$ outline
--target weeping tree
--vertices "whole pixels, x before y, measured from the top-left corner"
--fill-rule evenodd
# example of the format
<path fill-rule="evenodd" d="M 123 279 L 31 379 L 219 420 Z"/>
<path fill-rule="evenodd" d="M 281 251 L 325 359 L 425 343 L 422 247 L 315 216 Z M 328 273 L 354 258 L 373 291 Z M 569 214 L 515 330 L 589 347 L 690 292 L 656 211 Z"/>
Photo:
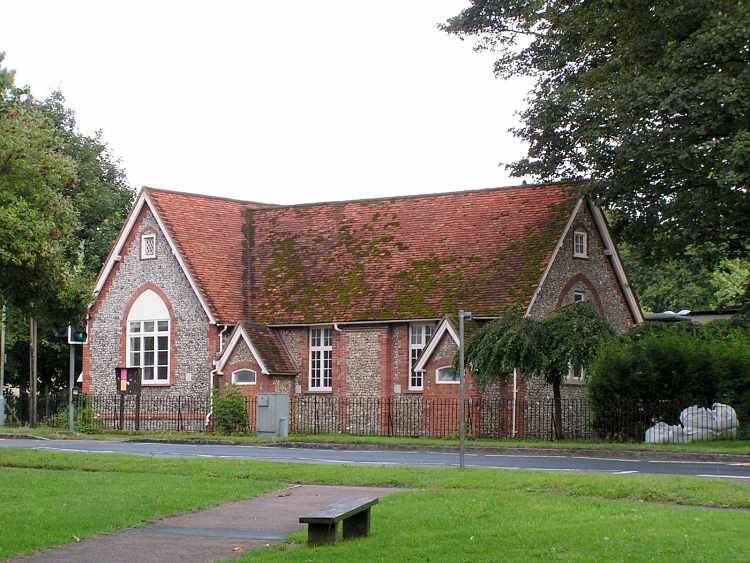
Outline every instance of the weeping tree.
<path fill-rule="evenodd" d="M 526 377 L 540 377 L 553 388 L 553 433 L 555 440 L 563 437 L 562 423 L 561 384 L 572 368 L 585 369 L 592 361 L 600 345 L 614 334 L 610 324 L 587 303 L 564 305 L 547 319 L 536 320 L 525 317 L 523 311 L 514 309 L 506 312 L 497 319 L 485 325 L 467 342 L 465 355 L 467 365 L 483 386 L 494 381 L 507 379 L 515 368 Z"/>

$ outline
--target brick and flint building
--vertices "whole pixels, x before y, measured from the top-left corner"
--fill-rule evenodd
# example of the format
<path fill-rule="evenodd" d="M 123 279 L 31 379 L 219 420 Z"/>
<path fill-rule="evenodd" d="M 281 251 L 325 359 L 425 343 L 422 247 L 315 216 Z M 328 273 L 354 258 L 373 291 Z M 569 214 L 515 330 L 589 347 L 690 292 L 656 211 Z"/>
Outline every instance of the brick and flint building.
<path fill-rule="evenodd" d="M 148 188 L 141 192 L 98 278 L 88 320 L 89 341 L 84 350 L 83 390 L 88 394 L 112 394 L 115 367 L 142 367 L 142 394 L 153 396 L 208 397 L 212 388 L 234 383 L 249 397 L 262 392 L 282 392 L 294 397 L 325 396 L 357 398 L 458 397 L 453 358 L 457 348 L 456 310 L 471 310 L 478 324 L 494 318 L 507 306 L 523 306 L 530 317 L 542 318 L 566 302 L 589 301 L 621 332 L 643 319 L 602 213 L 575 185 L 548 184 L 426 195 L 295 205 L 274 205 Z M 468 374 L 468 397 L 509 394 L 509 383 L 481 389 Z M 548 388 L 528 380 L 515 389 L 524 397 L 546 395 Z M 570 397 L 580 396 L 580 382 L 572 376 L 563 390 Z"/>

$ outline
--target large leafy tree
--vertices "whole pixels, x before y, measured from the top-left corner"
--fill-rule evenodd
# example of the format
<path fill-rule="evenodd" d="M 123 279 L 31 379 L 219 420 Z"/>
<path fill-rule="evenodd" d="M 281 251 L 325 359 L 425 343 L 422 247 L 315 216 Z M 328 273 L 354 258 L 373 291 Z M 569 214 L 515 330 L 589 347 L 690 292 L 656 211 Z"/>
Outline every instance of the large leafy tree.
<path fill-rule="evenodd" d="M 62 141 L 47 117 L 35 106 L 27 90 L 15 88 L 12 72 L 3 71 L 0 75 L 0 254 L 0 298 L 15 309 L 37 316 L 46 314 L 57 315 L 70 301 L 70 292 L 74 284 L 73 266 L 68 249 L 75 246 L 75 233 L 78 228 L 78 218 L 71 203 L 64 195 L 64 189 L 75 183 L 76 173 L 75 161 L 61 152 Z"/>
<path fill-rule="evenodd" d="M 641 255 L 638 248 L 630 244 L 620 245 L 620 254 L 626 267 L 631 284 L 635 287 L 642 307 L 649 312 L 676 311 L 684 309 L 695 310 L 721 309 L 741 304 L 745 298 L 744 294 L 750 280 L 750 260 L 737 258 L 732 259 L 708 257 L 704 253 L 718 251 L 715 245 L 707 244 L 700 249 L 693 247 L 688 248 L 679 256 L 653 263 Z"/>
<path fill-rule="evenodd" d="M 14 84 L 13 73 L 2 67 L 2 56 L 0 52 L 0 273 L 0 300 L 9 304 L 11 311 L 11 328 L 9 358 L 9 380 L 19 383 L 26 381 L 28 334 L 26 318 L 32 314 L 38 319 L 41 336 L 40 343 L 39 372 L 43 387 L 52 388 L 67 381 L 67 349 L 54 335 L 55 328 L 83 321 L 94 279 L 124 220 L 134 196 L 121 165 L 112 155 L 101 134 L 87 135 L 78 130 L 73 112 L 67 107 L 61 93 L 55 92 L 43 100 L 35 99 L 28 88 L 19 88 Z"/>
<path fill-rule="evenodd" d="M 477 48 L 497 51 L 495 72 L 498 77 L 531 76 L 536 80 L 515 135 L 529 143 L 528 156 L 509 165 L 513 175 L 529 175 L 545 180 L 565 178 L 590 178 L 595 195 L 607 206 L 620 237 L 637 245 L 644 257 L 677 256 L 685 247 L 699 247 L 708 240 L 721 247 L 723 257 L 748 256 L 750 223 L 750 1 L 735 0 L 471 0 L 471 5 L 442 26 L 447 32 L 477 40 Z"/>
<path fill-rule="evenodd" d="M 588 304 L 573 304 L 562 307 L 546 319 L 536 320 L 525 317 L 522 310 L 513 309 L 506 312 L 499 318 L 483 326 L 466 344 L 466 364 L 483 385 L 493 381 L 506 379 L 516 368 L 526 377 L 540 377 L 553 388 L 553 432 L 556 439 L 563 438 L 561 385 L 572 367 L 585 369 L 593 360 L 601 344 L 614 334 L 610 325 Z"/>

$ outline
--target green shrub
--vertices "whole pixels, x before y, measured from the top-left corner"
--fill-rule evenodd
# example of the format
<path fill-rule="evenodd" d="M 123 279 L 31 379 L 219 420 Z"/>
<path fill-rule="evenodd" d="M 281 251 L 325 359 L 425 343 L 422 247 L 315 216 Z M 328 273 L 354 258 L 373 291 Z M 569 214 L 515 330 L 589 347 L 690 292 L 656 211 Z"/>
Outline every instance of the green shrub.
<path fill-rule="evenodd" d="M 93 430 L 93 420 L 94 416 L 93 409 L 89 406 L 80 407 L 78 404 L 75 410 L 74 427 L 75 431 L 81 433 L 91 433 Z M 65 406 L 60 408 L 53 418 L 50 425 L 54 427 L 67 430 L 68 426 L 68 408 L 66 404 Z"/>
<path fill-rule="evenodd" d="M 667 325 L 654 324 L 638 327 L 629 333 L 611 341 L 601 348 L 588 373 L 588 391 L 594 411 L 595 425 L 600 432 L 610 435 L 616 432 L 612 425 L 615 413 L 627 421 L 622 423 L 624 438 L 642 439 L 642 431 L 656 419 L 677 425 L 680 411 L 690 405 L 709 406 L 715 402 L 723 402 L 736 408 L 742 431 L 744 423 L 750 423 L 750 343 L 744 330 L 722 324 L 714 324 L 698 327 L 684 322 Z"/>
<path fill-rule="evenodd" d="M 237 387 L 233 385 L 225 385 L 223 390 L 215 389 L 213 399 L 213 410 L 214 430 L 222 434 L 243 433 L 248 432 L 249 426 L 246 400 Z"/>

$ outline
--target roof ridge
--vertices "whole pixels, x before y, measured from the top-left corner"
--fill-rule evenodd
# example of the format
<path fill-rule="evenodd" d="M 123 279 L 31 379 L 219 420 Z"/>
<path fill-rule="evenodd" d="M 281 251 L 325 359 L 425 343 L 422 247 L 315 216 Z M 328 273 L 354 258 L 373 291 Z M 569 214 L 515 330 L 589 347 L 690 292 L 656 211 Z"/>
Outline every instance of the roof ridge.
<path fill-rule="evenodd" d="M 307 207 L 319 205 L 337 205 L 353 203 L 366 203 L 382 201 L 395 201 L 427 197 L 436 197 L 502 191 L 511 191 L 521 189 L 536 189 L 554 187 L 572 187 L 585 184 L 588 180 L 562 180 L 551 182 L 527 183 L 505 186 L 499 186 L 488 188 L 480 188 L 442 192 L 433 192 L 417 194 L 398 195 L 340 200 L 332 200 L 292 204 L 277 204 L 243 200 L 221 196 L 216 196 L 147 186 L 143 186 L 143 190 L 171 193 L 182 195 L 229 201 L 240 203 L 261 205 L 265 207 L 254 209 L 254 211 Z"/>
<path fill-rule="evenodd" d="M 428 193 L 386 196 L 367 198 L 340 200 L 334 200 L 294 204 L 281 204 L 263 209 L 255 209 L 254 211 L 307 207 L 319 205 L 338 205 L 352 203 L 366 203 L 384 201 L 396 201 L 421 198 L 426 197 L 441 197 L 446 196 L 504 191 L 509 191 L 528 188 L 536 189 L 554 187 L 570 187 L 585 184 L 588 180 L 570 180 L 568 181 L 562 181 L 528 184 L 522 184 L 507 186 L 501 186 L 489 188 L 479 188 L 463 190 L 456 190 L 445 192 L 432 192 Z"/>
<path fill-rule="evenodd" d="M 141 189 L 148 192 L 161 192 L 200 198 L 220 200 L 243 204 L 251 204 L 267 206 L 272 208 L 279 207 L 279 204 L 268 203 L 250 200 L 244 200 L 222 196 L 211 195 L 164 188 L 157 188 L 143 185 Z"/>

